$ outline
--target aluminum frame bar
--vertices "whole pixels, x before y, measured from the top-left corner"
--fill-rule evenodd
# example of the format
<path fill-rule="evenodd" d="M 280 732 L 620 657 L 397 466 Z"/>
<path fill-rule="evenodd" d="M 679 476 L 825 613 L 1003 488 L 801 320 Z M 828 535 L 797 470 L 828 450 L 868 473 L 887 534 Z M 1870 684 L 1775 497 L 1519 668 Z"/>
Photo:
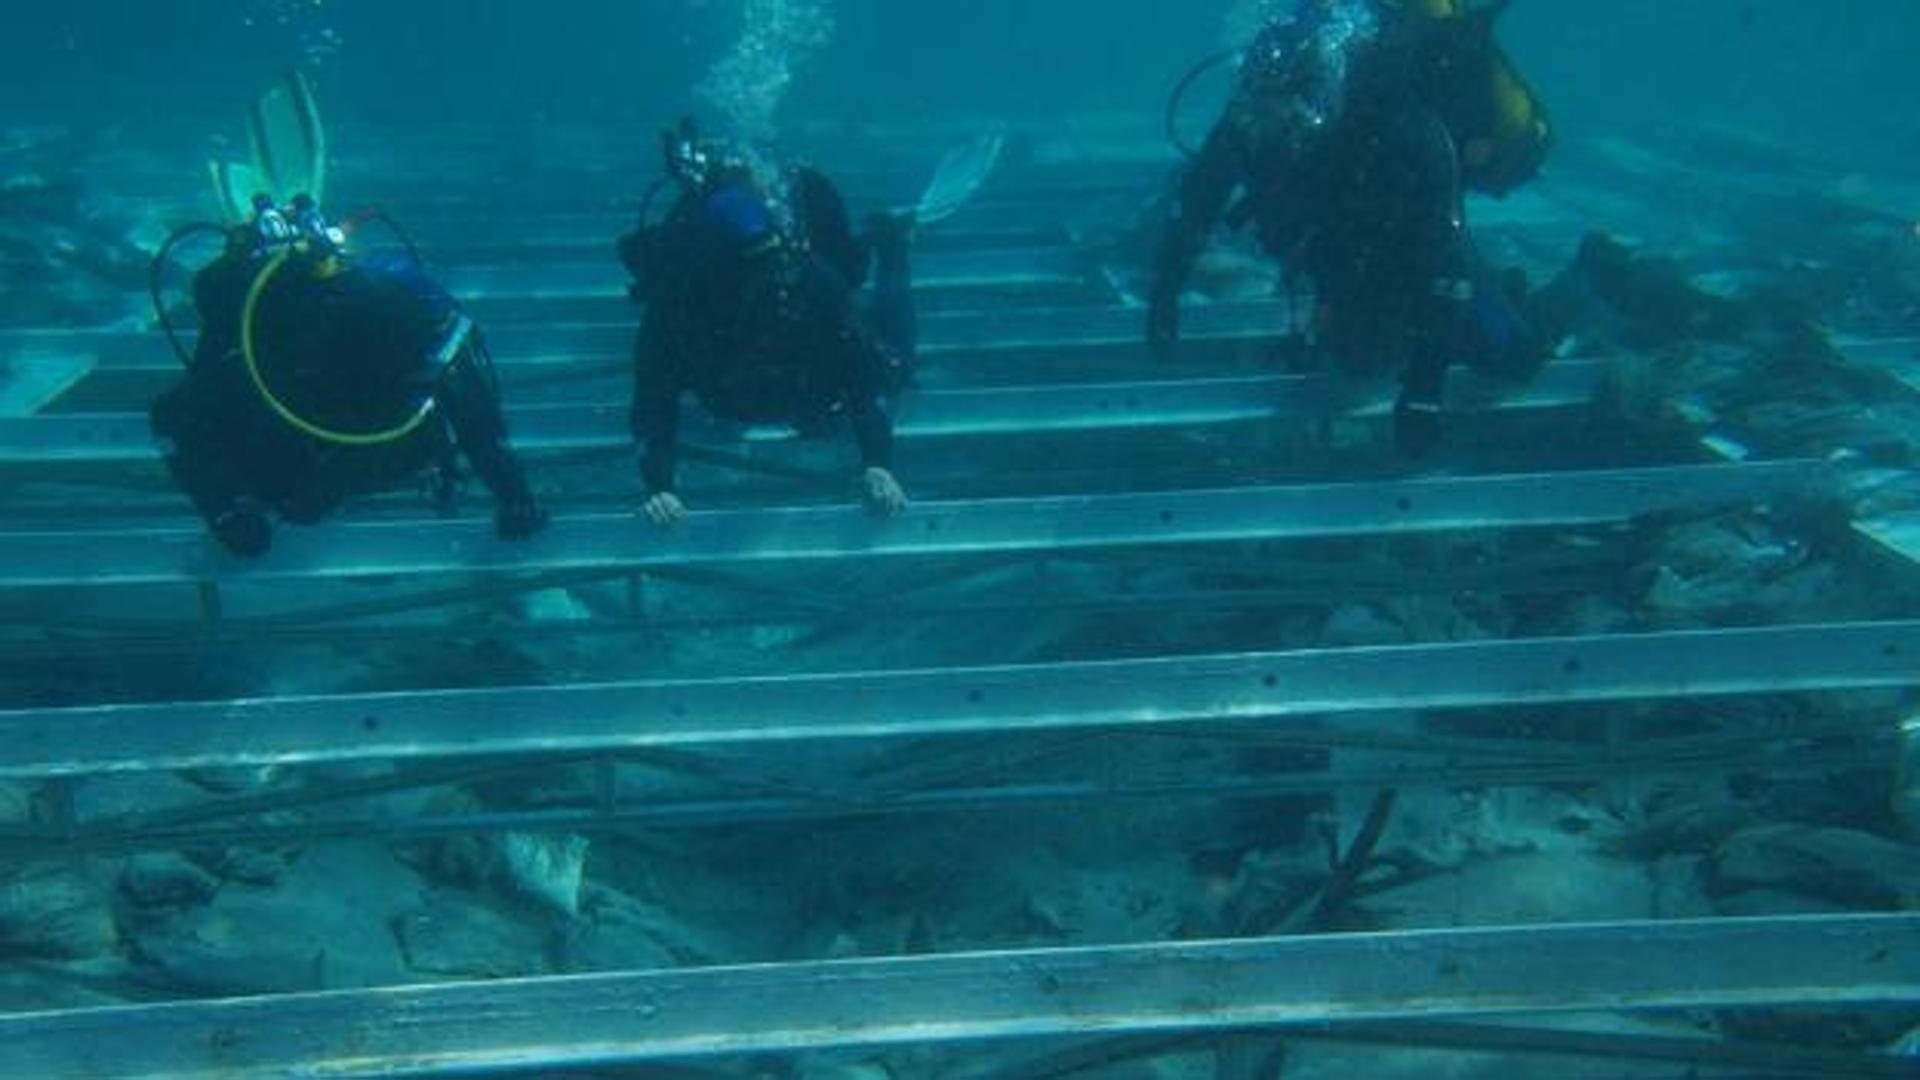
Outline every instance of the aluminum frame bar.
<path fill-rule="evenodd" d="M 0 778 L 33 778 L 196 768 L 731 746 L 835 739 L 872 740 L 1113 727 L 1146 729 L 1205 720 L 1262 721 L 1281 731 L 1327 716 L 1388 710 L 1445 709 L 1908 687 L 1920 684 L 1920 621 L 1620 635 L 896 672 L 582 685 L 29 710 L 0 712 Z"/>
<path fill-rule="evenodd" d="M 903 398 L 895 418 L 895 436 L 905 439 L 974 436 L 998 436 L 1207 426 L 1287 417 L 1314 418 L 1332 409 L 1330 382 L 1318 376 L 1268 376 L 1193 380 L 1073 384 L 928 391 Z M 135 413 L 72 413 L 0 419 L 0 465 L 36 465 L 50 463 L 130 464 L 159 460 L 146 415 Z M 534 453 L 620 448 L 634 442 L 625 401 L 509 407 L 508 426 L 516 449 Z M 1581 360 L 1551 365 L 1534 384 L 1489 401 L 1489 408 L 1533 409 L 1580 406 L 1588 402 L 1602 375 L 1604 360 Z M 794 435 L 781 429 L 734 430 L 710 423 L 692 426 L 692 442 L 716 441 L 735 436 L 751 441 L 783 441 Z M 1355 415 L 1381 415 L 1388 406 L 1384 399 L 1364 401 L 1349 411 Z"/>
<path fill-rule="evenodd" d="M 1008 310 L 1001 308 L 924 312 L 919 319 L 922 359 L 966 353 L 1141 344 L 1143 313 L 1124 305 L 1071 305 Z M 566 367 L 604 361 L 625 362 L 631 353 L 638 323 L 637 310 L 612 321 L 550 321 L 539 325 L 507 324 L 483 327 L 499 368 Z M 108 328 L 0 328 L 0 357 L 96 355 L 104 372 L 152 371 L 171 375 L 180 366 L 157 331 Z M 1197 345 L 1212 340 L 1244 340 L 1278 336 L 1288 324 L 1287 307 L 1271 300 L 1194 305 L 1182 321 L 1186 340 Z M 181 339 L 190 348 L 196 338 L 192 330 L 182 330 Z"/>
<path fill-rule="evenodd" d="M 1835 493 L 1840 474 L 1817 460 L 1193 491 L 926 503 L 885 521 L 854 507 L 813 507 L 696 513 L 671 534 L 647 527 L 627 513 L 559 518 L 542 536 L 520 544 L 496 540 L 489 524 L 474 521 L 365 523 L 282 530 L 271 555 L 248 563 L 229 556 L 199 530 L 189 528 L 0 533 L 0 587 L 192 584 L 221 580 L 311 580 L 399 574 L 476 573 L 1063 550 L 1618 524 L 1654 513 Z"/>
<path fill-rule="evenodd" d="M 0 1016 L 0 1073 L 25 1076 L 241 1077 L 270 1075 L 413 1076 L 515 1072 L 838 1047 L 934 1044 L 990 1039 L 1149 1034 L 1386 1021 L 1513 1018 L 1566 1012 L 1910 1004 L 1920 996 L 1920 915 L 1859 915 L 1489 928 L 985 953 L 529 979 Z"/>

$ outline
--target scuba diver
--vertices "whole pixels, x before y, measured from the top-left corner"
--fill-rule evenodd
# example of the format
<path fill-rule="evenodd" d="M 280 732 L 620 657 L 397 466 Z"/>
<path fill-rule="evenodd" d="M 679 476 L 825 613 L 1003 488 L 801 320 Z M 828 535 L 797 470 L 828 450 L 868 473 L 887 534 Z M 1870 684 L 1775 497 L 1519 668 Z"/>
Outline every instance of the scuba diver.
<path fill-rule="evenodd" d="M 1506 194 L 1536 175 L 1552 138 L 1544 110 L 1494 38 L 1494 23 L 1507 2 L 1474 3 L 1469 0 L 1304 0 L 1292 15 L 1266 26 L 1245 53 L 1232 99 L 1181 178 L 1176 207 L 1162 234 L 1153 269 L 1146 337 L 1158 356 L 1170 357 L 1179 337 L 1179 301 L 1189 274 L 1217 224 L 1253 229 L 1261 247 L 1292 275 L 1310 281 L 1317 302 L 1303 344 L 1324 349 L 1341 371 L 1400 374 L 1400 390 L 1394 413 L 1396 446 L 1409 457 L 1427 453 L 1440 441 L 1445 369 L 1458 360 L 1499 379 L 1525 380 L 1544 363 L 1550 345 L 1518 309 L 1524 282 L 1494 274 L 1478 257 L 1465 221 L 1465 193 Z"/>
<path fill-rule="evenodd" d="M 689 391 L 716 417 L 743 425 L 787 425 L 806 437 L 824 434 L 844 417 L 858 446 L 864 501 L 879 514 L 903 511 L 908 500 L 891 467 L 893 427 L 888 405 L 911 377 L 917 334 L 907 247 L 917 216 L 909 211 L 876 212 L 856 237 L 844 200 L 830 180 L 811 168 L 795 167 L 768 176 L 724 147 L 700 141 L 690 121 L 663 135 L 666 174 L 647 197 L 649 206 L 668 185 L 678 190 L 674 203 L 657 224 L 643 207 L 641 226 L 619 240 L 619 256 L 634 278 L 630 292 L 645 308 L 636 346 L 632 427 L 641 450 L 646 517 L 657 525 L 674 525 L 687 514 L 675 486 L 680 399 Z M 871 269 L 875 284 L 870 296 L 858 294 Z"/>
<path fill-rule="evenodd" d="M 409 254 L 349 256 L 346 231 L 328 220 L 309 196 L 297 196 L 284 207 L 265 195 L 254 198 L 251 221 L 238 227 L 190 226 L 171 238 L 154 263 L 155 298 L 163 327 L 187 368 L 185 376 L 156 399 L 149 418 L 170 470 L 222 545 L 242 558 L 263 555 L 271 545 L 273 516 L 301 525 L 317 522 L 351 495 L 385 490 L 424 474 L 442 512 L 450 511 L 459 482 L 457 455 L 462 452 L 496 500 L 495 532 L 508 540 L 533 536 L 547 522 L 509 445 L 489 356 L 475 324 Z M 193 302 L 203 329 L 190 357 L 175 339 L 158 291 L 160 273 L 174 243 L 197 231 L 225 232 L 225 249 L 193 279 Z"/>

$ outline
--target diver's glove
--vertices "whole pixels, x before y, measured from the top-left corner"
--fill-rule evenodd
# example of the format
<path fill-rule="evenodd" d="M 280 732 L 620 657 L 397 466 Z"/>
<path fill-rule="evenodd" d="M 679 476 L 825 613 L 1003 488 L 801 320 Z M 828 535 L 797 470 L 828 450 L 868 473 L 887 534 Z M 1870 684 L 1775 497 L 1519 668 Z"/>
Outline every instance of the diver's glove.
<path fill-rule="evenodd" d="M 500 539 L 516 541 L 529 539 L 544 529 L 549 522 L 549 514 L 540 507 L 531 494 L 524 493 L 499 500 L 495 508 L 495 522 L 496 534 Z"/>
<path fill-rule="evenodd" d="M 212 534 L 230 553 L 241 558 L 255 558 L 265 555 L 271 547 L 272 531 L 270 519 L 261 508 L 242 503 L 214 516 L 209 523 Z"/>
<path fill-rule="evenodd" d="M 1394 431 L 1396 448 L 1401 455 L 1412 458 L 1424 457 L 1434 451 L 1441 439 L 1443 423 L 1443 411 L 1440 401 L 1409 393 L 1403 393 L 1394 408 Z"/>

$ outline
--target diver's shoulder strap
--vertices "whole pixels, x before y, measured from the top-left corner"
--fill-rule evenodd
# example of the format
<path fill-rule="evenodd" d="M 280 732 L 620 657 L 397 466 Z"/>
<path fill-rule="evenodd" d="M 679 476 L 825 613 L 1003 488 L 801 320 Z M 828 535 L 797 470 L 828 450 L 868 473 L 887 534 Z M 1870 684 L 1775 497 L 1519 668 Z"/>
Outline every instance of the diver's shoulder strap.
<path fill-rule="evenodd" d="M 475 327 L 472 319 L 463 312 L 455 312 L 452 317 L 447 335 L 432 356 L 432 369 L 436 376 L 444 371 L 456 360 L 472 339 Z"/>

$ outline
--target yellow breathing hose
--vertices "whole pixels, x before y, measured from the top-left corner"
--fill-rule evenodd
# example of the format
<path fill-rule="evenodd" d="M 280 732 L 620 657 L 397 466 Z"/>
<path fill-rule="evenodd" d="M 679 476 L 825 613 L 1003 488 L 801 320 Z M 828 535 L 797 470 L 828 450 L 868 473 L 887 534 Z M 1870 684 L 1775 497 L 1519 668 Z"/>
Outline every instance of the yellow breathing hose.
<path fill-rule="evenodd" d="M 253 386 L 272 411 L 293 428 L 317 440 L 342 446 L 363 447 L 387 445 L 407 438 L 420 429 L 436 408 L 436 399 L 430 395 L 408 419 L 393 428 L 371 432 L 346 432 L 330 429 L 302 417 L 273 392 L 265 380 L 259 362 L 255 339 L 255 326 L 258 303 L 273 280 L 291 258 L 293 251 L 288 249 L 277 253 L 255 277 L 247 295 L 242 314 L 241 341 L 244 364 Z"/>

